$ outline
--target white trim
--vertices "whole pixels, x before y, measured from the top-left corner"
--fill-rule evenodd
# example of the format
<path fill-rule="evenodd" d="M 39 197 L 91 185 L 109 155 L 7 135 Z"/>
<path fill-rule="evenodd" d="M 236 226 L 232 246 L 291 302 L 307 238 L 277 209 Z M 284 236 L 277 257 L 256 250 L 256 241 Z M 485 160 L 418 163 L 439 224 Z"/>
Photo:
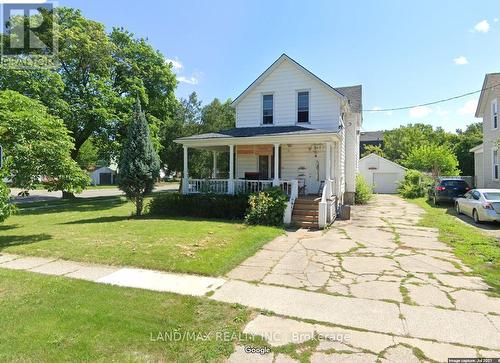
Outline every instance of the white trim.
<path fill-rule="evenodd" d="M 470 149 L 469 152 L 478 153 L 482 153 L 483 151 L 483 144 L 479 144 L 481 145 L 477 145 L 477 146 Z"/>
<path fill-rule="evenodd" d="M 500 177 L 500 168 L 498 162 L 498 148 L 495 147 L 491 149 L 493 151 L 491 152 L 492 158 L 491 170 L 492 174 L 492 180 L 499 180 L 499 177 L 495 178 L 495 164 L 497 167 L 497 173 Z M 494 159 L 495 152 L 497 152 L 497 160 Z M 496 163 L 494 162 L 496 161 Z"/>
<path fill-rule="evenodd" d="M 396 163 L 390 160 L 380 156 L 374 153 L 371 153 L 360 159 L 359 158 L 359 162 L 362 160 L 373 156 L 377 158 L 381 159 L 390 163 L 396 166 L 405 170 L 409 170 L 407 168 Z"/>
<path fill-rule="evenodd" d="M 261 113 L 260 126 L 266 127 L 267 126 L 275 126 L 275 99 L 274 92 L 261 92 L 260 102 L 261 104 Z M 273 122 L 269 124 L 264 124 L 264 117 L 263 100 L 264 96 L 268 96 L 271 95 L 272 97 L 272 116 Z"/>
<path fill-rule="evenodd" d="M 498 129 L 499 116 L 498 113 L 498 102 L 496 98 L 490 102 L 490 110 L 491 114 L 490 117 L 492 131 Z M 496 122 L 497 124 L 495 128 L 494 119 L 495 115 L 496 117 Z"/>
<path fill-rule="evenodd" d="M 296 89 L 295 92 L 295 124 L 299 126 L 302 125 L 310 125 L 311 123 L 311 90 L 312 89 L 309 88 L 305 89 Z M 298 94 L 302 92 L 307 92 L 308 94 L 308 122 L 298 122 Z"/>

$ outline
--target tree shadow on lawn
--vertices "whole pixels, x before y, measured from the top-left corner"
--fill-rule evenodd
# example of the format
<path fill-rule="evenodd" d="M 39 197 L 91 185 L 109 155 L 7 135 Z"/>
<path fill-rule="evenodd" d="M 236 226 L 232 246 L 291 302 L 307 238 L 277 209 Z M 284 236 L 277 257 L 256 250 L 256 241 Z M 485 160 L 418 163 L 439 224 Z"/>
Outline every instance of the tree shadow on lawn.
<path fill-rule="evenodd" d="M 51 239 L 53 237 L 49 234 L 41 233 L 43 234 L 24 235 L 20 235 L 0 236 L 0 252 L 5 248 L 15 246 L 35 243 Z"/>
<path fill-rule="evenodd" d="M 17 224 L 13 225 L 0 225 L 0 232 L 2 231 L 6 231 L 18 228 L 21 227 Z"/>
<path fill-rule="evenodd" d="M 84 198 L 79 198 L 70 201 L 59 203 L 48 203 L 45 205 L 40 205 L 32 207 L 25 205 L 23 207 L 18 209 L 21 214 L 32 214 L 30 215 L 70 212 L 76 212 L 97 211 L 106 210 L 121 206 L 127 202 L 124 197 L 120 196 L 108 197 Z"/>
<path fill-rule="evenodd" d="M 244 223 L 244 220 L 234 220 L 211 218 L 200 217 L 178 216 L 171 216 L 153 215 L 147 214 L 139 217 L 135 216 L 109 216 L 86 219 L 77 220 L 60 223 L 62 225 L 82 224 L 101 223 L 109 223 L 122 221 L 129 220 L 144 221 L 153 220 L 168 220 L 179 221 L 202 222 L 209 222 L 233 224 L 240 224 Z"/>

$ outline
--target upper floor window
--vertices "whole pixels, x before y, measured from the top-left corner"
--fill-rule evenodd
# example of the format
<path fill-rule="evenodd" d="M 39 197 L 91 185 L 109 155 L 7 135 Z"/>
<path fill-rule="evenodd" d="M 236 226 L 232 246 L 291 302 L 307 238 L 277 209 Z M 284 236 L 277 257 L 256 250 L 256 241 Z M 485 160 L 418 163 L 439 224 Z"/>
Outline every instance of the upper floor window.
<path fill-rule="evenodd" d="M 273 97 L 272 93 L 267 95 L 263 95 L 263 119 L 262 123 L 265 125 L 273 124 Z"/>
<path fill-rule="evenodd" d="M 305 91 L 300 91 L 302 92 L 298 92 L 298 99 L 297 106 L 298 104 L 297 115 L 297 122 L 301 123 L 305 122 L 309 122 L 309 92 Z"/>
<path fill-rule="evenodd" d="M 497 129 L 498 127 L 498 106 L 497 99 L 496 99 L 491 102 L 491 111 L 492 127 L 493 129 Z"/>

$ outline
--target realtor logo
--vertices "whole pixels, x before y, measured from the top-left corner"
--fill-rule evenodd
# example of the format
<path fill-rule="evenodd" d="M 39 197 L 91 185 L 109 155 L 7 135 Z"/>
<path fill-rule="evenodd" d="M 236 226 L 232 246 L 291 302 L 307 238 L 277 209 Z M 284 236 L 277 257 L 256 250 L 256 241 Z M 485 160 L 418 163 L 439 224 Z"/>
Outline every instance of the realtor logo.
<path fill-rule="evenodd" d="M 2 23 L 1 36 L 1 48 L 0 59 L 2 68 L 17 69 L 50 68 L 54 68 L 56 64 L 57 47 L 56 26 L 56 16 L 54 3 L 32 3 L 18 2 L 16 3 L 5 3 L 1 4 Z"/>

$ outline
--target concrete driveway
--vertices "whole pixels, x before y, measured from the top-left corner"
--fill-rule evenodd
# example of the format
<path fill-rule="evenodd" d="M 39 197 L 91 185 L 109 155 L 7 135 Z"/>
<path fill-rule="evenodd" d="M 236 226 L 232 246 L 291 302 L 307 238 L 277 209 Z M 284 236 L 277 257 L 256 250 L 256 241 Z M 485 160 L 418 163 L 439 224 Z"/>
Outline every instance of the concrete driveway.
<path fill-rule="evenodd" d="M 500 299 L 487 296 L 488 287 L 481 279 L 470 274 L 471 270 L 456 257 L 448 246 L 439 241 L 437 230 L 415 226 L 424 212 L 420 207 L 406 202 L 397 196 L 377 195 L 369 205 L 353 208 L 351 221 L 337 221 L 328 232 L 308 232 L 299 230 L 273 241 L 228 274 L 231 280 L 220 288 L 213 296 L 215 300 L 237 303 L 271 311 L 281 316 L 259 316 L 246 326 L 245 332 L 265 337 L 271 345 L 302 344 L 299 332 L 310 332 L 309 337 L 327 332 L 336 337 L 343 337 L 342 341 L 320 338 L 319 345 L 311 349 L 311 362 L 343 361 L 356 362 L 392 361 L 396 362 L 445 361 L 451 357 L 500 357 Z M 239 347 L 232 358 L 236 361 L 246 361 L 249 355 Z M 274 339 L 276 331 L 280 333 L 280 339 Z M 291 358 L 275 356 L 275 360 Z"/>
<path fill-rule="evenodd" d="M 62 192 L 60 191 L 49 192 L 45 190 L 34 190 L 30 191 L 30 195 L 26 197 L 19 197 L 18 194 L 22 190 L 17 188 L 11 188 L 11 196 L 14 203 L 25 203 L 41 201 L 48 201 L 57 200 L 62 198 Z M 101 197 L 123 195 L 124 193 L 117 188 L 104 188 L 102 189 L 86 189 L 81 193 L 76 195 L 77 197 L 82 198 Z M 170 190 L 176 190 L 180 187 L 178 183 L 170 183 L 164 184 L 155 187 L 154 192 Z"/>

